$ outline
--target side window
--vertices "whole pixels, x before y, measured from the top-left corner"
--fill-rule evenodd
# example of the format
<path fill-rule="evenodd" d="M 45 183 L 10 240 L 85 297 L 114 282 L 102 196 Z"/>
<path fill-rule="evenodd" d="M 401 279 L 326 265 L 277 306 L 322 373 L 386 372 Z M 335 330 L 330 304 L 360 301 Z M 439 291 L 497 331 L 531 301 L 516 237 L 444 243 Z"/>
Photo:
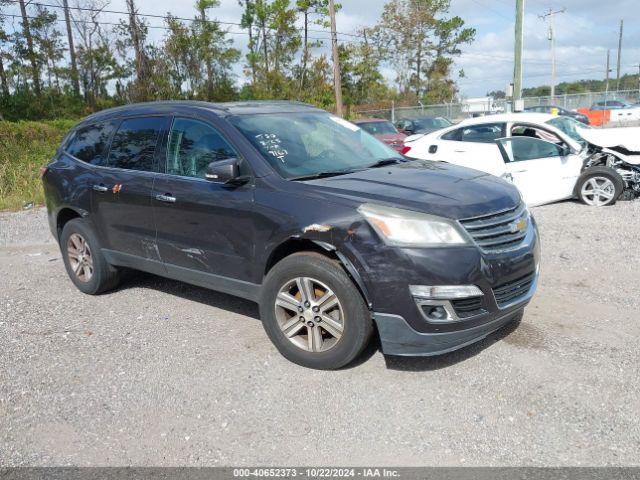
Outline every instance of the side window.
<path fill-rule="evenodd" d="M 123 120 L 114 136 L 111 145 L 107 165 L 112 167 L 131 170 L 154 171 L 154 154 L 157 141 L 166 120 L 162 117 L 141 117 Z"/>
<path fill-rule="evenodd" d="M 510 139 L 511 147 L 512 161 L 515 162 L 562 156 L 563 155 L 563 151 L 562 147 L 550 142 L 536 138 L 530 137 L 513 137 Z"/>
<path fill-rule="evenodd" d="M 210 125 L 198 120 L 183 118 L 176 118 L 173 123 L 169 139 L 167 154 L 167 174 L 199 178 L 204 178 L 207 167 L 209 163 L 234 157 L 238 157 L 238 155 L 217 130 Z"/>
<path fill-rule="evenodd" d="M 515 137 L 522 136 L 536 138 L 550 142 L 558 144 L 564 144 L 563 140 L 559 138 L 556 134 L 548 131 L 544 129 L 529 125 L 519 125 L 515 124 L 511 129 L 511 136 Z"/>
<path fill-rule="evenodd" d="M 116 126 L 111 122 L 105 122 L 84 127 L 77 130 L 66 147 L 66 152 L 71 155 L 85 162 L 95 165 L 104 165 L 106 152 L 109 140 Z"/>
<path fill-rule="evenodd" d="M 494 124 L 486 124 L 463 127 L 460 140 L 464 142 L 485 143 L 494 143 L 496 139 L 503 137 L 503 124 L 499 123 Z"/>
<path fill-rule="evenodd" d="M 461 133 L 462 133 L 462 129 L 455 129 L 441 136 L 441 139 L 444 140 L 456 141 L 460 141 Z"/>

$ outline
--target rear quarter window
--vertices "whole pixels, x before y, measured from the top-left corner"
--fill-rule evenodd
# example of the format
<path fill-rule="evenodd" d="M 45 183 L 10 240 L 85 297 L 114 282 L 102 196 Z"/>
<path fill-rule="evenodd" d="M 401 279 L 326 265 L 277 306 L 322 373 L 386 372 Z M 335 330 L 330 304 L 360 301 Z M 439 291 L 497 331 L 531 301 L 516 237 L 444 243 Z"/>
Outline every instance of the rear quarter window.
<path fill-rule="evenodd" d="M 115 129 L 114 123 L 110 122 L 104 122 L 87 126 L 80 128 L 72 135 L 65 148 L 66 152 L 76 158 L 85 162 L 95 165 L 103 165 L 107 163 L 105 158 L 110 139 Z"/>
<path fill-rule="evenodd" d="M 456 129 L 442 135 L 441 138 L 442 140 L 459 141 L 460 141 L 461 133 L 461 129 Z"/>

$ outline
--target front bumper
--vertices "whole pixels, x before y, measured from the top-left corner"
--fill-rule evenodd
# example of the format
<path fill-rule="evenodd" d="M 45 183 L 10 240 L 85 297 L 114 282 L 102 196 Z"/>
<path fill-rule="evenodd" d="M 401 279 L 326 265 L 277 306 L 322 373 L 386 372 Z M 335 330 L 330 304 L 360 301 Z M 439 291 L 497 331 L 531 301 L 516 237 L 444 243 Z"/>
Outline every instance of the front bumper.
<path fill-rule="evenodd" d="M 520 308 L 515 311 L 501 316 L 473 328 L 449 332 L 435 333 L 423 333 L 415 331 L 401 316 L 386 314 L 374 314 L 380 338 L 383 353 L 388 355 L 407 356 L 432 356 L 447 353 L 459 349 L 483 339 L 493 332 L 499 329 L 520 317 L 524 308 Z"/>
<path fill-rule="evenodd" d="M 435 355 L 445 353 L 478 341 L 519 317 L 534 294 L 537 286 L 540 249 L 537 229 L 532 219 L 525 239 L 516 249 L 499 253 L 487 253 L 474 246 L 455 248 L 409 249 L 378 247 L 359 257 L 368 261 L 361 271 L 372 304 L 383 353 L 393 355 Z M 436 322 L 428 319 L 423 308 L 425 303 L 411 294 L 410 285 L 474 285 L 483 292 L 477 309 L 465 315 L 455 316 L 454 321 Z M 509 296 L 511 287 L 516 288 L 522 287 L 516 296 Z"/>
<path fill-rule="evenodd" d="M 538 279 L 538 271 L 536 271 L 534 280 L 526 293 L 515 301 L 495 312 L 488 312 L 478 315 L 482 320 L 479 324 L 476 320 L 472 327 L 464 318 L 453 322 L 459 329 L 439 332 L 419 332 L 412 328 L 402 316 L 382 313 L 374 313 L 374 317 L 378 330 L 383 353 L 390 355 L 411 356 L 428 356 L 442 354 L 456 350 L 481 340 L 490 334 L 521 317 L 525 307 L 529 302 L 536 291 Z"/>

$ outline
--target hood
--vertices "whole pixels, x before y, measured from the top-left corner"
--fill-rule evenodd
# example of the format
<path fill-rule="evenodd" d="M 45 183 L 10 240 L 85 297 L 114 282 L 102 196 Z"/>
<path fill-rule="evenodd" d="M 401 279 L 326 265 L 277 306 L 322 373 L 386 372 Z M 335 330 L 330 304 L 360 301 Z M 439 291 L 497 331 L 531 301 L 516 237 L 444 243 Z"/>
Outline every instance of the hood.
<path fill-rule="evenodd" d="M 622 147 L 631 152 L 640 152 L 640 127 L 621 127 L 619 128 L 585 129 L 580 129 L 579 133 L 585 140 L 594 145 L 606 148 Z"/>
<path fill-rule="evenodd" d="M 393 143 L 402 143 L 406 137 L 407 136 L 401 133 L 392 133 L 390 134 L 379 134 L 375 135 L 375 137 L 383 142 L 388 144 Z"/>
<path fill-rule="evenodd" d="M 401 164 L 378 168 L 374 168 L 339 176 L 307 181 L 306 184 L 322 190 L 323 195 L 329 194 L 358 203 L 372 202 L 385 204 L 454 219 L 467 218 L 487 214 L 514 207 L 521 201 L 519 192 L 514 186 L 499 178 L 486 173 L 442 162 L 435 162 L 423 160 L 415 160 Z"/>

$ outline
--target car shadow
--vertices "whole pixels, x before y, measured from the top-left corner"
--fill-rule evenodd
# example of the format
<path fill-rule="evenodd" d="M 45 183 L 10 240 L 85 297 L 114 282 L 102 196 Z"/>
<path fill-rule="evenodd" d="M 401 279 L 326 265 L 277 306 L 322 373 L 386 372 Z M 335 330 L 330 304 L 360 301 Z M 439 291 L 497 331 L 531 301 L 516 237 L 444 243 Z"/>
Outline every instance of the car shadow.
<path fill-rule="evenodd" d="M 238 297 L 139 271 L 126 271 L 117 291 L 126 290 L 130 288 L 143 288 L 155 290 L 187 300 L 228 311 L 260 321 L 258 305 L 251 301 Z M 384 355 L 386 369 L 402 371 L 433 371 L 448 367 L 465 361 L 513 333 L 520 326 L 520 319 L 507 325 L 480 341 L 456 351 L 442 355 L 427 357 L 407 357 Z M 372 356 L 381 351 L 379 338 L 376 332 L 368 346 L 355 360 L 340 370 L 349 370 L 355 368 L 367 362 Z"/>
<path fill-rule="evenodd" d="M 492 333 L 482 340 L 468 346 L 452 352 L 436 356 L 420 357 L 409 357 L 385 355 L 385 361 L 387 369 L 403 371 L 433 371 L 449 367 L 467 360 L 478 354 L 495 343 L 502 340 L 517 330 L 521 323 L 521 319 L 511 322 L 500 329 Z"/>
<path fill-rule="evenodd" d="M 117 290 L 125 290 L 131 288 L 145 288 L 155 290 L 187 300 L 197 302 L 208 306 L 225 310 L 257 320 L 260 320 L 258 305 L 254 302 L 227 294 L 154 275 L 149 273 L 134 271 L 127 271 Z"/>

